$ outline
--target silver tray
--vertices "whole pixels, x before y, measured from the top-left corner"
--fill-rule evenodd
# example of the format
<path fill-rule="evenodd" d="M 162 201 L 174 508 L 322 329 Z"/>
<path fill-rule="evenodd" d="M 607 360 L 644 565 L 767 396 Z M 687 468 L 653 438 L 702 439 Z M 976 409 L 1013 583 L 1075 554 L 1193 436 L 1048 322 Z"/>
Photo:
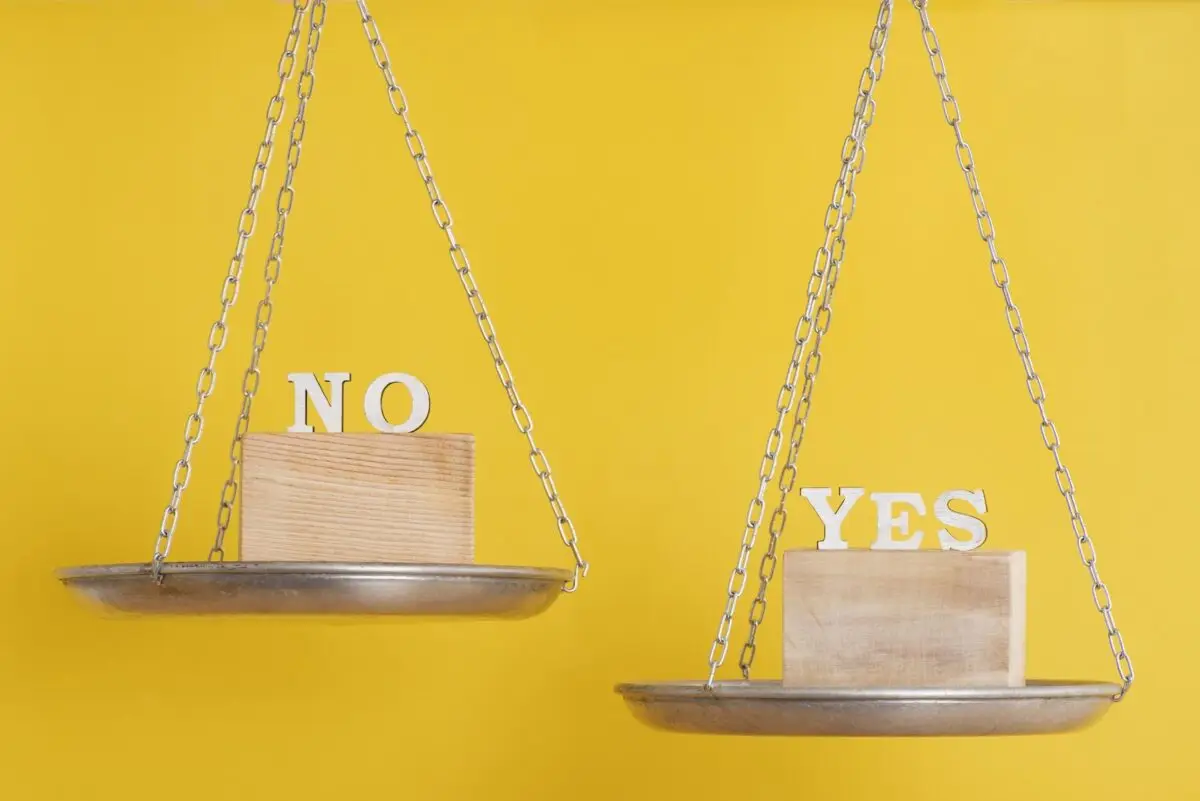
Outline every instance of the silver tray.
<path fill-rule="evenodd" d="M 638 720 L 656 728 L 687 733 L 781 736 L 956 736 L 1023 735 L 1070 731 L 1090 725 L 1107 711 L 1120 687 L 1108 683 L 1031 681 L 1026 687 L 901 689 L 785 688 L 777 681 L 717 681 L 709 691 L 703 681 L 621 684 L 616 687 Z"/>
<path fill-rule="evenodd" d="M 167 614 L 249 614 L 457 616 L 520 619 L 543 612 L 562 594 L 563 586 L 571 577 L 570 571 L 560 569 L 475 565 L 367 563 L 225 562 L 165 563 L 161 584 L 152 579 L 149 563 L 101 565 L 67 568 L 57 572 L 62 583 L 91 600 L 121 612 Z"/>

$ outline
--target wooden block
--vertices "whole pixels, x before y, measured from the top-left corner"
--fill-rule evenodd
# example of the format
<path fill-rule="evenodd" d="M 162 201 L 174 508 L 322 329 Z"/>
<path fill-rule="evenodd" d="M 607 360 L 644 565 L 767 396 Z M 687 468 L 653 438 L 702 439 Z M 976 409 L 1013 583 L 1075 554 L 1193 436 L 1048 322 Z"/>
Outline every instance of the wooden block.
<path fill-rule="evenodd" d="M 293 561 L 467 563 L 474 561 L 473 516 L 474 436 L 446 434 L 273 433 L 247 435 L 244 444 L 239 558 L 246 561 Z"/>
<path fill-rule="evenodd" d="M 1024 552 L 953 551 L 791 550 L 784 554 L 783 617 L 784 639 L 783 685 L 791 687 L 1018 687 L 1024 685 L 1026 564 Z"/>

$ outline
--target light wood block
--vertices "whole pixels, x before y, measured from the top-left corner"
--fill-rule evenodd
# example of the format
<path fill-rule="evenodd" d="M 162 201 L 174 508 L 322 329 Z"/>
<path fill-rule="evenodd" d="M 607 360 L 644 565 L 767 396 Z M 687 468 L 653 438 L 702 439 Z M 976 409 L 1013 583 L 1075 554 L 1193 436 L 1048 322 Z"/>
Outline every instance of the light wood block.
<path fill-rule="evenodd" d="M 239 558 L 246 561 L 301 561 L 467 563 L 474 561 L 474 440 L 472 435 L 450 434 L 269 433 L 247 435 L 244 444 Z"/>
<path fill-rule="evenodd" d="M 784 555 L 783 613 L 784 645 L 783 685 L 791 687 L 1019 687 L 1025 684 L 1026 561 L 1024 552 L 885 551 L 851 550 L 789 550 Z"/>

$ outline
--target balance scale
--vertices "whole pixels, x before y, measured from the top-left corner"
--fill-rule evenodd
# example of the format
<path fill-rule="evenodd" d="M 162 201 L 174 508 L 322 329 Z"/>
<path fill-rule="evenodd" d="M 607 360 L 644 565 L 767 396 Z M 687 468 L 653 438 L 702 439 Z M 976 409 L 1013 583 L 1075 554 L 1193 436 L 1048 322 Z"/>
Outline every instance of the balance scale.
<path fill-rule="evenodd" d="M 435 181 L 424 141 L 410 121 L 408 101 L 395 79 L 378 27 L 364 0 L 356 0 L 363 27 L 393 111 L 404 127 L 404 138 L 493 363 L 573 566 L 569 569 L 451 563 L 306 561 L 225 561 L 224 543 L 243 476 L 244 451 L 272 312 L 272 292 L 280 276 L 286 227 L 293 200 L 318 49 L 326 14 L 326 0 L 296 0 L 278 71 L 278 88 L 268 103 L 267 128 L 254 161 L 249 199 L 239 218 L 234 256 L 222 286 L 220 315 L 209 331 L 207 360 L 197 382 L 195 407 L 185 426 L 183 453 L 173 472 L 171 493 L 149 563 L 72 567 L 59 572 L 63 584 L 91 599 L 123 612 L 191 614 L 376 614 L 522 618 L 544 611 L 561 594 L 574 592 L 589 569 L 542 449 L 534 442 L 532 418 L 520 397 L 448 208 Z M 990 268 L 1024 372 L 1029 395 L 1039 414 L 1041 438 L 1054 461 L 1054 474 L 1106 633 L 1119 681 L 1027 681 L 1018 686 L 794 686 L 752 679 L 757 634 L 767 612 L 766 593 L 777 569 L 778 551 L 821 360 L 821 346 L 831 324 L 833 296 L 845 253 L 845 232 L 856 207 L 854 184 L 864 166 L 866 137 L 876 112 L 875 88 L 882 77 L 894 2 L 882 0 L 869 41 L 869 59 L 859 81 L 851 129 L 842 148 L 840 166 L 795 337 L 738 552 L 707 661 L 707 679 L 620 684 L 615 687 L 639 721 L 675 732 L 746 735 L 893 736 L 1033 734 L 1073 730 L 1095 721 L 1127 693 L 1134 679 L 1133 666 L 1113 616 L 1111 597 L 1097 570 L 1094 546 L 1080 512 L 1073 481 L 1062 458 L 1057 430 L 1047 413 L 1043 381 L 1034 368 L 1028 340 L 977 175 L 973 153 L 963 134 L 959 104 L 949 86 L 943 53 L 924 0 L 913 0 L 960 168 L 966 180 L 979 233 L 988 250 Z M 227 320 L 241 284 L 246 246 L 255 228 L 257 206 L 285 105 L 285 93 L 299 61 L 301 27 L 308 28 L 286 158 L 286 172 L 277 197 L 275 229 L 265 268 L 265 291 L 257 307 L 251 358 L 243 379 L 243 401 L 230 451 L 230 469 L 220 502 L 215 539 L 206 562 L 168 562 L 182 498 L 191 477 L 191 455 L 204 427 L 204 405 L 215 387 L 217 358 L 227 340 Z M 717 680 L 729 652 L 738 602 L 747 589 L 750 561 L 767 508 L 765 494 L 775 480 L 781 497 L 773 508 L 739 661 L 740 680 Z M 783 430 L 790 414 L 792 423 L 786 444 Z"/>
<path fill-rule="evenodd" d="M 545 492 L 561 538 L 574 560 L 573 569 L 463 564 L 353 562 L 225 561 L 224 541 L 238 496 L 252 406 L 261 381 L 260 364 L 273 311 L 272 293 L 280 277 L 287 221 L 295 199 L 294 182 L 301 158 L 308 104 L 314 91 L 316 61 L 327 9 L 326 0 L 296 0 L 278 68 L 278 86 L 267 106 L 267 126 L 253 164 L 249 200 L 239 216 L 235 252 L 222 285 L 220 315 L 209 330 L 208 359 L 197 381 L 195 407 L 185 425 L 183 452 L 173 471 L 171 493 L 149 563 L 79 566 L 59 571 L 61 582 L 91 599 L 121 611 L 143 613 L 205 614 L 371 614 L 503 618 L 524 618 L 544 611 L 563 593 L 574 593 L 589 568 L 579 549 L 577 534 L 554 481 L 547 456 L 534 440 L 532 417 L 520 397 L 463 245 L 456 239 L 452 216 L 435 180 L 425 143 L 411 122 L 408 101 L 395 78 L 381 33 L 364 0 L 358 3 L 363 28 L 376 65 L 381 74 L 392 111 L 403 126 L 403 136 L 429 198 L 436 223 L 447 239 L 449 256 L 508 399 L 516 426 L 527 442 L 530 462 Z M 216 386 L 216 361 L 228 338 L 228 316 L 239 295 L 247 245 L 256 227 L 258 202 L 275 147 L 275 137 L 286 105 L 285 94 L 302 54 L 302 68 L 295 87 L 296 109 L 289 133 L 285 174 L 277 196 L 275 228 L 264 272 L 265 290 L 257 308 L 250 361 L 243 378 L 243 401 L 230 451 L 230 470 L 221 495 L 215 539 L 206 562 L 168 562 L 181 503 L 192 472 L 191 454 L 204 428 L 204 406 Z M 308 27 L 304 50 L 300 52 L 302 27 Z"/>
<path fill-rule="evenodd" d="M 949 85 L 943 52 L 929 16 L 926 0 L 912 0 L 921 22 L 922 38 L 939 91 L 943 114 L 955 137 L 955 153 L 968 187 L 979 234 L 988 250 L 992 280 L 1002 295 L 1008 325 L 1024 370 L 1028 392 L 1039 413 L 1042 442 L 1055 461 L 1054 477 L 1066 504 L 1079 552 L 1090 578 L 1094 603 L 1103 618 L 1120 683 L 1085 681 L 1029 681 L 1020 686 L 960 687 L 785 687 L 779 682 L 751 680 L 757 633 L 766 613 L 766 592 L 776 571 L 778 546 L 787 518 L 786 502 L 797 481 L 796 461 L 804 436 L 821 359 L 821 344 L 830 327 L 834 292 L 845 251 L 845 231 L 855 209 L 854 183 L 864 165 L 866 136 L 876 114 L 875 88 L 882 77 L 893 12 L 893 0 L 882 0 L 869 41 L 869 61 L 861 75 L 851 129 L 843 145 L 840 168 L 826 216 L 824 241 L 817 252 L 804 310 L 796 329 L 795 345 L 777 401 L 775 422 L 769 433 L 759 473 L 758 490 L 750 504 L 737 561 L 728 583 L 723 613 L 709 651 L 707 680 L 620 684 L 616 688 L 637 718 L 652 726 L 673 731 L 715 734 L 842 736 L 893 736 L 1037 734 L 1073 730 L 1095 721 L 1128 692 L 1135 672 L 1112 613 L 1112 597 L 1097 571 L 1095 550 L 1076 499 L 1075 486 L 1061 455 L 1059 435 L 1046 410 L 1044 385 L 1032 362 L 1026 330 L 1012 295 L 1008 266 L 997 250 L 995 228 L 983 198 L 973 154 L 963 134 L 959 104 Z M 769 521 L 767 547 L 760 564 L 757 590 L 748 617 L 748 633 L 739 658 L 741 680 L 719 682 L 716 677 L 728 654 L 737 604 L 746 588 L 749 562 L 766 509 L 765 491 L 777 474 L 780 497 Z M 790 412 L 793 419 L 782 470 L 777 469 L 784 446 L 783 427 Z"/>

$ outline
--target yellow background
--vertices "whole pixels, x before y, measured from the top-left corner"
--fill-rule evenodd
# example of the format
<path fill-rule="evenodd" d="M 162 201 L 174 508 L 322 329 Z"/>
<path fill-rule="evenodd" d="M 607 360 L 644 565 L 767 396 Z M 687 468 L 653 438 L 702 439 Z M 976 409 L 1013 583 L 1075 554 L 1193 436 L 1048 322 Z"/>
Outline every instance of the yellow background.
<path fill-rule="evenodd" d="M 1195 243 L 1200 5 L 1192 3 L 934 2 L 934 17 L 1034 350 L 1139 678 L 1129 699 L 1088 732 L 1043 738 L 921 741 L 765 740 L 671 736 L 635 724 L 611 688 L 619 680 L 700 678 L 719 612 L 862 65 L 875 3 L 471 0 L 375 4 L 395 65 L 594 571 L 581 592 L 527 623 L 355 624 L 288 620 L 107 619 L 69 597 L 51 572 L 59 565 L 149 558 L 228 257 L 289 13 L 284 2 L 5 2 L 0 8 L 0 532 L 0 796 L 16 799 L 285 798 L 610 799 L 755 798 L 1200 799 L 1194 764 L 1197 540 L 1192 529 L 1197 336 Z M 991 547 L 1028 550 L 1030 674 L 1110 679 L 1112 667 L 973 220 L 911 7 L 900 2 L 801 473 L 803 485 L 922 491 L 984 487 Z M 361 395 L 376 374 L 406 370 L 428 383 L 433 399 L 428 431 L 473 431 L 478 437 L 478 548 L 480 561 L 568 565 L 386 101 L 351 3 L 334 2 L 329 13 L 255 430 L 283 430 L 291 421 L 290 371 L 348 371 L 346 428 L 365 431 Z M 196 558 L 207 551 L 269 226 L 260 225 L 174 556 Z M 787 543 L 808 547 L 821 535 L 815 516 L 797 504 Z M 763 676 L 779 675 L 778 603 L 759 655 Z M 867 544 L 872 510 L 865 500 L 848 522 L 851 544 Z"/>

